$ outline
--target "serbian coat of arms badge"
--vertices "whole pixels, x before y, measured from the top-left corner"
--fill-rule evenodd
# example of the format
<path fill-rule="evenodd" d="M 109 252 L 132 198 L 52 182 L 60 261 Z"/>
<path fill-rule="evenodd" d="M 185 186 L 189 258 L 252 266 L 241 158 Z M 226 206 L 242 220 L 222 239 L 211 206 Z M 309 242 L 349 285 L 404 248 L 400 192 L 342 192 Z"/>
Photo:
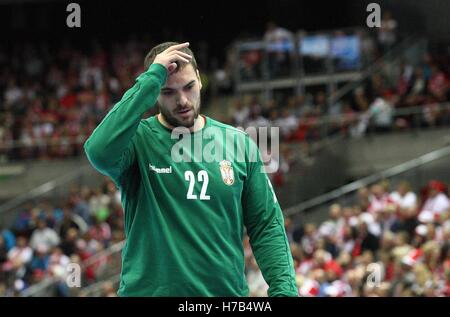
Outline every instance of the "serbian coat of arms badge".
<path fill-rule="evenodd" d="M 224 160 L 219 163 L 222 178 L 225 184 L 231 186 L 234 182 L 234 175 L 233 168 L 230 161 Z"/>

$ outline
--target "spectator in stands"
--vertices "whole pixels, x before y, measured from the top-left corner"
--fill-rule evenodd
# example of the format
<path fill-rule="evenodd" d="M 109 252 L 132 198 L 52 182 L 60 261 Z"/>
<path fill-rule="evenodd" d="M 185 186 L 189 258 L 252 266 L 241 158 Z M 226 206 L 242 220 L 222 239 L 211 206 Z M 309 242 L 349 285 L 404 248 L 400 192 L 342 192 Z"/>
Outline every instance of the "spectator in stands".
<path fill-rule="evenodd" d="M 296 117 L 289 112 L 288 108 L 283 108 L 281 111 L 281 115 L 274 120 L 272 126 L 279 127 L 282 139 L 289 139 L 292 133 L 294 132 L 298 125 L 298 121 Z"/>
<path fill-rule="evenodd" d="M 48 262 L 48 269 L 50 276 L 58 279 L 59 281 L 57 284 L 56 292 L 56 296 L 69 297 L 69 288 L 67 284 L 66 285 L 66 280 L 67 268 L 70 263 L 69 257 L 65 255 L 59 247 L 55 247 L 50 254 Z"/>
<path fill-rule="evenodd" d="M 393 99 L 395 98 L 391 92 L 387 92 L 383 97 L 379 97 L 375 99 L 373 103 L 371 103 L 369 107 L 369 111 L 370 117 L 373 121 L 375 131 L 380 132 L 388 131 L 392 128 L 393 118 L 393 114 L 394 106 Z"/>
<path fill-rule="evenodd" d="M 18 102 L 24 97 L 24 93 L 22 89 L 18 86 L 16 80 L 12 77 L 8 82 L 7 86 L 4 93 L 4 100 L 6 105 L 4 106 L 9 107 Z"/>
<path fill-rule="evenodd" d="M 56 246 L 60 243 L 60 239 L 57 233 L 53 229 L 48 227 L 46 221 L 43 219 L 38 220 L 36 229 L 32 233 L 30 241 L 30 245 L 32 249 L 37 250 L 37 246 L 42 246 L 48 249 L 51 249 Z"/>
<path fill-rule="evenodd" d="M 55 229 L 57 233 L 58 233 L 60 237 L 66 237 L 67 233 L 70 228 L 74 228 L 78 230 L 79 232 L 83 233 L 87 231 L 88 227 L 86 223 L 84 222 L 82 218 L 72 212 L 71 208 L 69 206 L 65 206 L 63 210 L 63 217 L 61 221 L 57 226 Z"/>
<path fill-rule="evenodd" d="M 101 242 L 106 248 L 109 243 L 111 239 L 111 229 L 108 223 L 107 222 L 103 222 L 97 219 L 94 224 L 89 230 L 90 237 L 91 237 L 97 241 Z"/>
<path fill-rule="evenodd" d="M 293 33 L 290 31 L 284 28 L 279 26 L 273 21 L 269 21 L 266 27 L 266 31 L 264 35 L 264 41 L 266 41 L 270 43 L 283 43 L 287 41 L 289 41 L 293 39 Z"/>
<path fill-rule="evenodd" d="M 411 84 L 413 73 L 413 67 L 410 65 L 404 62 L 403 61 L 400 65 L 399 74 L 397 81 L 396 94 L 401 98 L 403 98 L 407 95 L 411 88 Z"/>
<path fill-rule="evenodd" d="M 426 199 L 422 207 L 418 216 L 419 221 L 426 223 L 437 221 L 444 217 L 445 217 L 445 213 L 448 213 L 450 209 L 450 204 L 449 199 L 445 193 L 446 191 L 445 185 L 438 181 L 433 180 L 428 183 L 428 194 Z"/>
<path fill-rule="evenodd" d="M 77 189 L 72 193 L 71 202 L 73 205 L 73 212 L 79 216 L 89 225 L 91 224 L 91 216 L 88 202 L 90 195 L 90 189 L 87 187 L 83 187 L 79 190 Z"/>
<path fill-rule="evenodd" d="M 373 223 L 369 221 L 361 220 L 357 228 L 357 237 L 355 241 L 355 245 L 353 251 L 353 256 L 361 255 L 364 251 L 369 250 L 373 252 L 377 251 L 379 244 L 377 237 L 369 231 L 369 225 Z"/>
<path fill-rule="evenodd" d="M 260 105 L 255 103 L 250 108 L 249 120 L 246 127 L 252 127 L 258 130 L 258 128 L 263 127 L 268 127 L 269 125 L 269 121 L 262 114 L 261 110 L 262 110 Z"/>
<path fill-rule="evenodd" d="M 49 261 L 49 255 L 48 253 L 49 249 L 44 245 L 38 245 L 36 249 L 30 265 L 31 274 L 36 278 L 46 274 L 48 269 Z"/>
<path fill-rule="evenodd" d="M 325 91 L 320 91 L 315 95 L 314 102 L 314 111 L 316 115 L 321 115 L 326 113 L 328 108 L 326 101 L 326 96 L 324 92 Z"/>
<path fill-rule="evenodd" d="M 360 40 L 361 54 L 362 64 L 363 66 L 368 65 L 373 62 L 376 57 L 377 57 L 376 50 L 377 49 L 376 44 L 376 40 L 375 40 L 369 35 L 361 31 L 357 31 L 356 34 Z"/>
<path fill-rule="evenodd" d="M 61 249 L 65 255 L 70 256 L 76 253 L 76 244 L 78 240 L 79 236 L 78 230 L 75 228 L 69 228 L 66 233 L 66 236 L 61 238 L 63 238 L 61 244 L 59 245 Z"/>
<path fill-rule="evenodd" d="M 403 230 L 407 231 L 411 236 L 417 223 L 416 219 L 418 204 L 417 199 L 417 195 L 413 192 L 409 183 L 404 181 L 399 183 L 397 190 L 391 193 L 390 196 L 391 200 L 397 205 L 397 220 L 394 231 L 398 231 Z"/>
<path fill-rule="evenodd" d="M 256 81 L 262 79 L 261 65 L 262 61 L 262 52 L 257 49 L 250 49 L 242 52 L 239 61 L 239 69 L 241 77 L 243 81 Z"/>
<path fill-rule="evenodd" d="M 329 219 L 322 223 L 320 227 L 319 228 L 319 234 L 322 234 L 322 236 L 337 236 L 341 231 L 344 224 L 344 220 L 341 216 L 342 210 L 341 206 L 338 204 L 332 204 L 329 209 Z"/>
<path fill-rule="evenodd" d="M 414 74 L 411 80 L 411 88 L 409 93 L 406 98 L 405 102 L 408 107 L 419 105 L 424 103 L 425 99 L 426 87 L 426 80 L 424 74 L 423 67 L 415 67 Z"/>
<path fill-rule="evenodd" d="M 368 110 L 369 108 L 369 101 L 365 91 L 363 87 L 359 87 L 353 91 L 353 96 L 355 103 L 355 107 L 357 112 L 364 112 Z"/>
<path fill-rule="evenodd" d="M 369 204 L 367 208 L 367 212 L 373 215 L 375 215 L 380 212 L 386 211 L 389 209 L 395 208 L 394 201 L 391 199 L 389 194 L 381 183 L 377 183 L 371 187 L 371 193 L 369 197 Z"/>
<path fill-rule="evenodd" d="M 0 229 L 0 236 L 3 240 L 4 246 L 5 247 L 7 252 L 11 249 L 16 245 L 16 239 L 12 231 L 8 229 L 1 229 L 1 226 Z"/>
<path fill-rule="evenodd" d="M 240 127 L 246 126 L 246 123 L 249 117 L 249 113 L 250 111 L 249 107 L 246 107 L 243 102 L 239 99 L 235 99 L 234 101 L 233 108 L 233 112 L 232 117 L 233 121 L 233 125 Z"/>
<path fill-rule="evenodd" d="M 382 17 L 381 26 L 378 30 L 378 40 L 380 47 L 381 52 L 385 53 L 386 51 L 394 45 L 397 39 L 397 29 L 398 25 L 397 21 L 393 17 L 391 11 L 385 11 Z"/>
<path fill-rule="evenodd" d="M 302 248 L 306 254 L 308 254 L 312 255 L 317 246 L 318 236 L 316 225 L 311 223 L 307 223 L 309 224 L 306 224 L 304 230 L 304 234 L 302 238 L 300 243 Z"/>
<path fill-rule="evenodd" d="M 357 192 L 357 202 L 358 206 L 360 206 L 362 210 L 367 210 L 370 204 L 370 199 L 371 192 L 366 186 L 359 188 Z"/>
<path fill-rule="evenodd" d="M 30 263 L 32 259 L 33 253 L 32 249 L 28 246 L 28 242 L 26 238 L 22 236 L 17 238 L 17 245 L 10 250 L 7 255 L 7 261 L 3 263 L 2 268 L 6 275 L 6 285 L 14 285 L 17 281 L 22 286 L 19 288 L 23 288 L 23 283 L 22 279 L 26 273 L 26 266 Z"/>
<path fill-rule="evenodd" d="M 271 21 L 267 23 L 266 31 L 264 35 L 264 40 L 268 46 L 267 53 L 268 51 L 269 71 L 271 78 L 289 74 L 289 66 L 290 62 L 291 54 L 293 54 L 293 44 L 294 36 L 292 32 L 286 29 L 279 26 L 274 22 Z"/>
<path fill-rule="evenodd" d="M 447 100 L 447 96 L 449 88 L 449 81 L 446 75 L 435 65 L 431 65 L 431 76 L 428 82 L 427 88 L 432 97 L 437 101 L 440 102 Z"/>

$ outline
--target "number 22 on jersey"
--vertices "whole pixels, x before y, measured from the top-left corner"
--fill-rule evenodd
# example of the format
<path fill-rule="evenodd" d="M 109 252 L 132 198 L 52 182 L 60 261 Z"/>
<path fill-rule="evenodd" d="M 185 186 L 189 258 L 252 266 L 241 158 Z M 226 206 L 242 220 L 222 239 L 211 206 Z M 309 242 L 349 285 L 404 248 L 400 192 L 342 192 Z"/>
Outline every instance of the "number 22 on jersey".
<path fill-rule="evenodd" d="M 197 174 L 197 181 L 202 183 L 202 186 L 199 199 L 202 200 L 210 200 L 210 196 L 206 194 L 209 181 L 208 173 L 204 170 L 200 170 Z M 194 192 L 194 188 L 196 180 L 195 174 L 192 171 L 188 170 L 189 171 L 185 171 L 185 180 L 189 182 L 189 185 L 187 194 L 186 198 L 189 200 L 194 200 L 198 199 L 198 197 Z"/>

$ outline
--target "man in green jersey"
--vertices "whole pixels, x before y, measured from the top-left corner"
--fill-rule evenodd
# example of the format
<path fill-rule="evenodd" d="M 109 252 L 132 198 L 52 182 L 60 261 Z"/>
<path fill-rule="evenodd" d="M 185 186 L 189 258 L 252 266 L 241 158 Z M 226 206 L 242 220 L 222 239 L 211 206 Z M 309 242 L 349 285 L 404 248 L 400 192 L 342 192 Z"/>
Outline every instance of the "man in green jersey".
<path fill-rule="evenodd" d="M 121 280 L 118 295 L 123 296 L 248 296 L 249 292 L 245 277 L 243 241 L 244 227 L 249 236 L 253 252 L 263 275 L 269 286 L 268 296 L 297 296 L 293 263 L 284 227 L 283 215 L 264 168 L 257 146 L 247 133 L 200 114 L 200 92 L 202 85 L 194 56 L 187 43 L 168 42 L 158 45 L 150 51 L 145 60 L 145 72 L 138 76 L 135 84 L 110 111 L 85 143 L 84 147 L 91 164 L 102 173 L 111 177 L 121 191 L 125 222 L 126 244 L 123 251 Z M 140 120 L 144 113 L 155 105 L 159 107 L 159 115 Z M 197 154 L 207 153 L 212 147 L 214 154 L 199 159 Z M 192 151 L 192 144 L 196 145 L 196 150 Z"/>

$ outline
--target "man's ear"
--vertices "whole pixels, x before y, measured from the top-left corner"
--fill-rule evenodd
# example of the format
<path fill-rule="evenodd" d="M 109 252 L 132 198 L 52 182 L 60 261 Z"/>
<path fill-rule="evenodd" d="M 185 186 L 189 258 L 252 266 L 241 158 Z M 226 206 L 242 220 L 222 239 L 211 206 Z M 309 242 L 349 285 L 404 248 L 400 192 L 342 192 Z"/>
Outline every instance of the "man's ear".
<path fill-rule="evenodd" d="M 196 71 L 199 83 L 199 87 L 201 91 L 202 88 L 202 84 L 200 75 L 198 69 Z"/>

